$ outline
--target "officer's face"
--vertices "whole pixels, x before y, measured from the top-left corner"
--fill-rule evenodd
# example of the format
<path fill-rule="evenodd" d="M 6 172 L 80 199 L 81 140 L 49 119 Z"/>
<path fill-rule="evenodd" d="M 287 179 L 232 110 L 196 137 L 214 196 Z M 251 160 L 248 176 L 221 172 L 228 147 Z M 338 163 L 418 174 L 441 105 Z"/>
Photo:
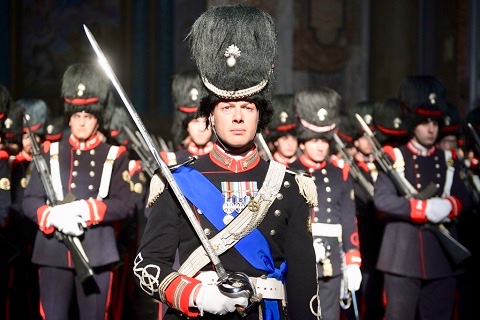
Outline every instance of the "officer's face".
<path fill-rule="evenodd" d="M 74 137 L 80 140 L 86 140 L 93 136 L 97 132 L 98 128 L 98 121 L 96 117 L 91 114 L 84 112 L 77 112 L 71 116 L 69 124 L 72 133 Z"/>
<path fill-rule="evenodd" d="M 300 145 L 300 148 L 305 155 L 315 162 L 323 162 L 329 154 L 329 141 L 324 139 L 311 139 Z"/>
<path fill-rule="evenodd" d="M 419 124 L 415 127 L 413 139 L 425 147 L 429 148 L 429 147 L 433 146 L 437 138 L 439 130 L 438 123 L 435 121 L 429 121 L 427 122 L 423 122 Z"/>
<path fill-rule="evenodd" d="M 206 128 L 206 117 L 201 117 L 196 119 L 191 120 L 188 124 L 187 131 L 190 137 L 192 142 L 199 146 L 204 146 L 210 141 L 212 134 L 211 127 Z"/>
<path fill-rule="evenodd" d="M 275 146 L 278 152 L 285 157 L 290 158 L 294 156 L 296 154 L 298 145 L 297 139 L 295 136 L 291 135 L 286 135 L 288 136 L 283 136 L 279 138 L 275 141 Z"/>
<path fill-rule="evenodd" d="M 228 101 L 226 102 L 219 102 L 215 107 L 212 113 L 211 121 L 215 128 L 218 137 L 225 143 L 234 148 L 241 148 L 252 142 L 255 136 L 257 128 L 257 124 L 259 119 L 259 112 L 257 109 L 255 104 L 247 101 Z"/>

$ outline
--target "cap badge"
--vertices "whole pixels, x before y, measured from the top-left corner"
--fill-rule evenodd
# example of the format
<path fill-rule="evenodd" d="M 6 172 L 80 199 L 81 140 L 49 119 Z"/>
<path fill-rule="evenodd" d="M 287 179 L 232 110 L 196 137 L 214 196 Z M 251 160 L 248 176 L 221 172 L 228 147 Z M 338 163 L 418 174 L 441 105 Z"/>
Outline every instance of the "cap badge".
<path fill-rule="evenodd" d="M 450 126 L 451 124 L 451 117 L 447 116 L 446 116 L 444 120 L 444 124 L 447 126 Z"/>
<path fill-rule="evenodd" d="M 434 105 L 435 104 L 436 104 L 437 95 L 434 93 L 430 93 L 428 97 L 428 98 L 430 101 L 430 103 Z"/>
<path fill-rule="evenodd" d="M 77 86 L 78 91 L 77 92 L 77 96 L 81 96 L 79 97 L 83 96 L 85 89 L 86 91 L 86 87 L 83 83 L 79 83 L 78 88 Z"/>
<path fill-rule="evenodd" d="M 280 121 L 281 123 L 285 123 L 286 122 L 288 118 L 288 114 L 284 111 L 280 113 Z"/>
<path fill-rule="evenodd" d="M 394 128 L 397 129 L 399 128 L 402 122 L 402 120 L 401 119 L 397 117 L 397 119 L 396 117 L 393 121 Z"/>
<path fill-rule="evenodd" d="M 373 119 L 372 115 L 368 114 L 365 114 L 363 117 L 365 121 L 368 124 L 366 125 L 370 125 L 371 124 Z"/>
<path fill-rule="evenodd" d="M 226 50 L 224 54 L 225 57 L 227 57 L 227 64 L 230 68 L 231 67 L 235 66 L 236 62 L 236 58 L 237 58 L 240 56 L 241 52 L 237 46 L 233 44 L 231 44 Z"/>
<path fill-rule="evenodd" d="M 6 129 L 10 129 L 11 125 L 12 127 L 13 121 L 11 118 L 7 118 L 5 121 L 4 126 L 5 124 Z"/>
<path fill-rule="evenodd" d="M 328 115 L 328 111 L 324 108 L 320 108 L 322 109 L 318 110 L 317 115 L 320 121 L 324 121 L 325 120 L 327 115 Z"/>
<path fill-rule="evenodd" d="M 192 88 L 189 93 L 190 95 L 190 97 L 192 101 L 196 101 L 198 98 L 199 93 L 198 89 L 194 88 Z"/>
<path fill-rule="evenodd" d="M 51 125 L 48 125 L 46 129 L 48 134 L 52 134 L 54 129 L 53 125 L 49 124 Z"/>

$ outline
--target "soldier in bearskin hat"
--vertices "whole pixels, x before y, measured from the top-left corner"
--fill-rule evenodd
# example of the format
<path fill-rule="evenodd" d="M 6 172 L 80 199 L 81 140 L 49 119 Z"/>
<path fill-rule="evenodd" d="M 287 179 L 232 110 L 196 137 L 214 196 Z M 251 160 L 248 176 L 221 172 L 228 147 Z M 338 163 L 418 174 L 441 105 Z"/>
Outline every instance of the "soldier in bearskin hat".
<path fill-rule="evenodd" d="M 9 289 L 10 313 L 13 318 L 39 318 L 40 314 L 37 308 L 39 296 L 38 279 L 38 269 L 31 263 L 32 249 L 38 227 L 24 215 L 22 204 L 25 189 L 30 180 L 32 167 L 32 143 L 28 131 L 32 132 L 37 144 L 41 144 L 44 138 L 45 124 L 48 114 L 48 107 L 44 100 L 38 99 L 20 99 L 14 103 L 13 107 L 18 115 L 11 118 L 16 121 L 11 125 L 19 127 L 20 150 L 13 160 L 11 167 L 11 195 L 12 203 L 9 215 L 8 228 L 16 245 L 21 250 L 21 254 L 11 267 L 13 271 Z"/>
<path fill-rule="evenodd" d="M 273 146 L 273 159 L 288 166 L 297 159 L 298 142 L 296 136 L 296 120 L 294 104 L 294 94 L 282 94 L 273 96 L 272 103 L 275 111 L 272 120 L 265 131 L 265 138 Z"/>
<path fill-rule="evenodd" d="M 60 141 L 64 134 L 66 122 L 65 124 L 65 118 L 62 114 L 61 116 L 57 116 L 51 117 L 48 118 L 45 124 L 45 140 L 48 141 L 53 142 Z"/>
<path fill-rule="evenodd" d="M 446 90 L 438 78 L 431 76 L 409 76 L 401 81 L 399 96 L 404 105 L 407 129 L 411 137 L 407 144 L 393 150 L 390 155 L 395 162 L 395 167 L 405 186 L 414 193 L 420 192 L 432 182 L 436 188 L 435 194 L 426 199 L 408 198 L 401 194 L 387 174 L 380 172 L 375 184 L 374 200 L 376 208 L 386 215 L 387 220 L 377 265 L 378 269 L 384 272 L 386 299 L 386 319 L 414 319 L 418 316 L 423 319 L 451 319 L 453 312 L 456 278 L 463 268 L 452 261 L 433 232 L 427 227 L 431 224 L 440 224 L 449 230 L 452 237 L 457 238 L 455 218 L 470 205 L 470 200 L 463 184 L 459 177 L 459 162 L 453 154 L 437 149 L 435 145 L 439 134 L 446 105 Z"/>
<path fill-rule="evenodd" d="M 38 172 L 34 169 L 24 194 L 23 207 L 25 214 L 35 222 L 38 226 L 32 261 L 39 266 L 40 294 L 41 308 L 47 318 L 69 319 L 69 308 L 73 299 L 78 308 L 80 319 L 104 319 L 107 311 L 108 296 L 111 283 L 111 265 L 119 260 L 114 231 L 112 222 L 122 219 L 130 214 L 132 207 L 128 178 L 128 160 L 125 147 L 116 147 L 103 142 L 97 133 L 102 122 L 102 116 L 109 93 L 109 86 L 106 78 L 94 65 L 78 63 L 69 66 L 64 73 L 62 83 L 62 97 L 64 101 L 64 112 L 70 128 L 71 134 L 62 138 L 59 142 L 45 144 L 42 150 L 47 160 L 56 197 L 60 203 L 65 199 L 74 198 L 75 201 L 51 207 L 46 201 L 46 193 Z M 94 273 L 95 287 L 84 285 L 76 278 L 67 247 L 52 235 L 55 230 L 79 238 Z"/>
<path fill-rule="evenodd" d="M 190 156 L 203 156 L 209 153 L 213 147 L 211 126 L 206 126 L 206 117 L 196 115 L 202 94 L 203 86 L 198 72 L 194 71 L 187 71 L 185 72 L 176 74 L 173 78 L 172 83 L 172 92 L 175 108 L 174 123 L 172 127 L 172 134 L 174 138 L 175 145 L 182 145 L 175 153 L 175 160 L 168 158 L 168 164 L 184 163 Z"/>
<path fill-rule="evenodd" d="M 238 237 L 217 252 L 227 273 L 242 270 L 257 286 L 256 298 L 262 293 L 262 299 L 249 300 L 249 295 L 244 291 L 232 295 L 220 290 L 216 283 L 218 276 L 212 269 L 209 261 L 199 262 L 197 252 L 201 252 L 202 246 L 169 187 L 150 195 L 151 210 L 136 260 L 134 271 L 138 285 L 151 296 L 170 305 L 164 319 L 181 319 L 194 316 L 204 319 L 267 319 L 286 319 L 284 288 L 288 299 L 288 319 L 316 319 L 311 310 L 316 308 L 315 262 L 311 234 L 309 230 L 307 202 L 315 202 L 315 188 L 310 178 L 285 172 L 287 167 L 274 161 L 267 163 L 260 156 L 254 141 L 256 133 L 265 128 L 272 116 L 271 97 L 274 65 L 276 54 L 276 36 L 273 20 L 267 13 L 248 5 L 215 6 L 202 14 L 195 22 L 189 35 L 192 57 L 196 62 L 203 84 L 207 90 L 201 101 L 198 112 L 207 119 L 206 126 L 211 125 L 216 138 L 213 150 L 206 156 L 200 158 L 189 168 L 181 167 L 173 173 L 180 188 L 192 205 L 206 236 L 214 240 L 234 228 Z M 177 272 L 172 267 L 178 246 L 181 267 Z M 253 214 L 256 220 L 245 224 L 243 218 Z M 267 197 L 263 186 L 269 186 L 272 197 Z"/>
<path fill-rule="evenodd" d="M 353 182 L 348 173 L 348 167 L 338 168 L 329 161 L 330 147 L 333 141 L 333 135 L 337 127 L 341 98 L 335 90 L 328 88 L 321 88 L 316 90 L 306 91 L 300 91 L 295 94 L 295 108 L 298 119 L 297 128 L 297 136 L 302 154 L 290 167 L 307 171 L 314 178 L 318 195 L 318 206 L 314 207 L 312 213 L 312 222 L 313 244 L 315 249 L 318 272 L 318 286 L 322 315 L 326 319 L 339 319 L 340 313 L 340 294 L 343 280 L 350 291 L 355 291 L 359 289 L 362 278 L 360 270 L 361 261 L 355 217 L 355 208 Z"/>

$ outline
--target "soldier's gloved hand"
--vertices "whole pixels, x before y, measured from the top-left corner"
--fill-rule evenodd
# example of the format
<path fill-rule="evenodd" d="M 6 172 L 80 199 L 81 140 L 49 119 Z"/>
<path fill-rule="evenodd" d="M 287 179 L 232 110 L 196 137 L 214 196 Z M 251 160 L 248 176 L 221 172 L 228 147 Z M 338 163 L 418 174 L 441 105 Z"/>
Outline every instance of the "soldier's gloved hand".
<path fill-rule="evenodd" d="M 362 279 L 362 275 L 360 270 L 360 266 L 356 264 L 350 264 L 346 266 L 346 272 L 345 272 L 347 280 L 348 288 L 349 291 L 355 291 L 359 290 L 361 283 Z"/>
<path fill-rule="evenodd" d="M 221 292 L 217 286 L 213 284 L 208 284 L 202 283 L 197 294 L 194 304 L 199 310 L 202 316 L 204 311 L 213 314 L 223 315 L 229 312 L 232 312 L 236 310 L 236 306 L 245 307 L 248 305 L 248 292 L 245 292 L 229 295 L 225 293 Z"/>
<path fill-rule="evenodd" d="M 79 213 L 72 211 L 67 211 L 68 206 L 63 208 L 64 205 L 59 205 L 50 208 L 50 213 L 47 218 L 46 226 L 48 227 L 53 226 L 58 230 L 68 235 L 79 236 L 83 234 L 84 230 L 87 226 L 86 223 Z"/>
<path fill-rule="evenodd" d="M 452 209 L 452 205 L 449 200 L 440 198 L 433 198 L 426 200 L 425 216 L 430 222 L 434 223 L 438 223 L 442 221 L 447 218 Z"/>

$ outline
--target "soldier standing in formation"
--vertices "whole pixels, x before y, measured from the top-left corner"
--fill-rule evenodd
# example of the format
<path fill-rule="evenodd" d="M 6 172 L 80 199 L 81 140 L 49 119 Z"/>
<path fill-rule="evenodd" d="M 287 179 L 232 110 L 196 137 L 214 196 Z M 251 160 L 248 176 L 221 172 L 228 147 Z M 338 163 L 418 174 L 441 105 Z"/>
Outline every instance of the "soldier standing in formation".
<path fill-rule="evenodd" d="M 294 94 L 285 94 L 283 95 L 275 95 L 272 100 L 272 104 L 275 110 L 272 120 L 265 131 L 265 139 L 273 146 L 272 155 L 274 160 L 286 165 L 287 167 L 297 159 L 298 145 L 296 134 L 296 120 L 294 104 Z"/>
<path fill-rule="evenodd" d="M 464 186 L 459 178 L 459 163 L 454 157 L 447 158 L 445 153 L 435 147 L 445 99 L 445 89 L 438 79 L 428 76 L 412 76 L 403 80 L 400 87 L 400 97 L 408 111 L 406 118 L 411 139 L 407 144 L 399 148 L 400 153 L 390 154 L 405 180 L 414 190 L 421 192 L 432 180 L 437 190 L 434 195 L 427 199 L 406 198 L 387 175 L 380 172 L 375 184 L 374 200 L 376 208 L 385 214 L 387 219 L 377 267 L 385 273 L 386 315 L 386 319 L 415 319 L 417 315 L 422 319 L 451 319 L 453 312 L 454 297 L 456 285 L 456 277 L 463 269 L 450 261 L 438 239 L 427 226 L 441 224 L 456 238 L 456 228 L 452 219 L 458 216 L 463 208 L 468 208 L 470 202 Z"/>
<path fill-rule="evenodd" d="M 273 113 L 270 103 L 276 47 L 275 27 L 270 16 L 254 7 L 243 5 L 213 7 L 200 16 L 194 24 L 190 34 L 192 55 L 208 93 L 202 100 L 198 113 L 207 118 L 217 138 L 214 148 L 208 155 L 200 158 L 190 168 L 181 167 L 173 173 L 183 192 L 192 203 L 196 217 L 207 237 L 216 239 L 232 228 L 237 228 L 237 239 L 228 243 L 220 257 L 225 270 L 243 272 L 254 282 L 264 298 L 245 309 L 251 303 L 244 291 L 236 295 L 224 294 L 215 283 L 216 276 L 209 261 L 194 263 L 198 259 L 194 250 L 202 246 L 168 184 L 161 194 L 150 194 L 152 208 L 136 260 L 134 272 L 138 284 L 145 292 L 169 305 L 164 319 L 181 319 L 198 315 L 202 319 L 258 319 L 262 318 L 285 319 L 288 308 L 288 319 L 316 319 L 310 308 L 316 309 L 316 302 L 310 302 L 316 296 L 315 261 L 311 234 L 309 230 L 307 201 L 298 193 L 303 192 L 308 201 L 315 202 L 315 189 L 309 177 L 300 175 L 296 178 L 303 183 L 297 184 L 295 176 L 285 172 L 285 166 L 275 162 L 268 164 L 261 159 L 254 142 L 256 132 L 266 127 Z M 179 249 L 181 266 L 178 272 L 172 268 L 177 247 Z M 246 224 L 235 218 L 248 217 Z M 266 187 L 270 188 L 269 195 L 265 195 Z"/>
<path fill-rule="evenodd" d="M 24 213 L 37 224 L 39 229 L 35 243 L 32 262 L 39 265 L 40 295 L 41 313 L 47 319 L 69 319 L 69 307 L 75 297 L 80 319 L 104 319 L 108 306 L 112 272 L 111 265 L 119 260 L 114 231 L 112 223 L 126 217 L 131 211 L 131 206 L 129 185 L 121 176 L 127 172 L 127 156 L 124 148 L 112 146 L 101 141 L 97 133 L 109 91 L 107 82 L 93 65 L 75 64 L 68 67 L 64 75 L 62 85 L 62 93 L 65 103 L 65 115 L 72 133 L 58 142 L 44 145 L 43 152 L 50 170 L 56 197 L 59 201 L 73 197 L 76 201 L 51 207 L 47 202 L 45 189 L 37 171 L 33 170 L 30 182 L 25 191 L 23 205 Z M 64 244 L 52 235 L 56 229 L 68 235 L 79 237 L 94 273 L 93 283 L 82 283 L 76 278 L 69 252 Z"/>
<path fill-rule="evenodd" d="M 295 104 L 297 116 L 299 120 L 297 127 L 297 136 L 302 154 L 296 162 L 292 163 L 291 167 L 305 170 L 312 176 L 315 181 L 318 197 L 318 205 L 313 208 L 311 216 L 312 222 L 313 244 L 318 265 L 318 286 L 322 315 L 323 319 L 339 319 L 340 313 L 340 293 L 343 285 L 348 288 L 345 292 L 359 290 L 362 278 L 360 270 L 361 261 L 358 236 L 355 215 L 355 204 L 352 178 L 348 175 L 348 167 L 338 168 L 329 161 L 330 147 L 336 127 L 337 115 L 340 105 L 341 98 L 337 92 L 328 88 L 322 88 L 315 91 L 300 91 L 295 94 Z"/>

